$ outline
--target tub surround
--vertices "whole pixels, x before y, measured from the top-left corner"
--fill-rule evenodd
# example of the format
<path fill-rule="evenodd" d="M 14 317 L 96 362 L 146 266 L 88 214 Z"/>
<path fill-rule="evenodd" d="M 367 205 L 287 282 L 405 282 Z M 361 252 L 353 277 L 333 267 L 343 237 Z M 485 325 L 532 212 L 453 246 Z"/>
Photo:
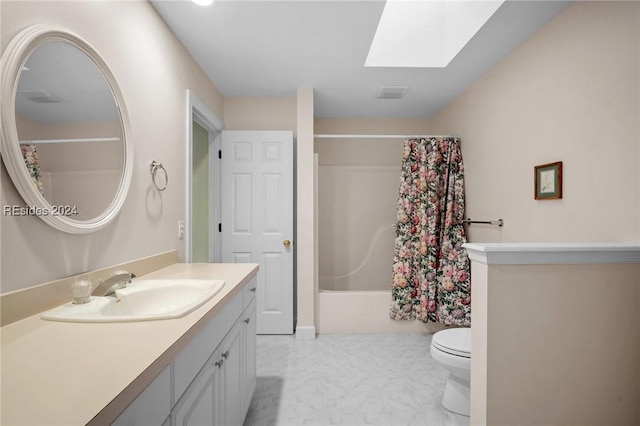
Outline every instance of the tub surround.
<path fill-rule="evenodd" d="M 424 323 L 418 320 L 406 321 L 393 320 L 389 316 L 389 308 L 391 301 L 391 291 L 333 291 L 321 289 L 318 294 L 318 316 L 317 321 L 319 334 L 351 334 L 412 333 L 432 334 L 445 328 L 444 324 L 434 322 Z"/>
<path fill-rule="evenodd" d="M 596 425 L 600 424 L 625 425 L 640 424 L 640 367 L 637 361 L 640 357 L 640 243 L 550 243 L 546 244 L 466 244 L 472 263 L 471 410 L 471 424 L 565 425 L 570 424 Z"/>
<path fill-rule="evenodd" d="M 183 318 L 169 320 L 123 323 L 96 324 L 43 321 L 38 314 L 2 327 L 1 391 L 2 409 L 0 424 L 58 424 L 63 425 L 110 424 L 171 361 L 209 321 L 257 272 L 258 264 L 174 264 L 145 275 L 144 279 L 213 278 L 225 280 L 226 286 L 213 299 Z"/>

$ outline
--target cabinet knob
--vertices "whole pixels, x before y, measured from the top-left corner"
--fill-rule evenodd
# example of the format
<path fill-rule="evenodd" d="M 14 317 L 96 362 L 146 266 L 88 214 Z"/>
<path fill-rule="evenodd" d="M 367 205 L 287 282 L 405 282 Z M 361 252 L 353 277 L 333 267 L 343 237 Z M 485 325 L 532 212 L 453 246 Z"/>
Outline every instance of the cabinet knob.
<path fill-rule="evenodd" d="M 256 291 L 256 287 L 252 287 L 250 290 L 250 291 L 255 293 Z"/>
<path fill-rule="evenodd" d="M 222 355 L 223 358 L 226 359 L 227 359 L 229 355 L 229 351 L 225 351 Z"/>
<path fill-rule="evenodd" d="M 222 368 L 222 367 L 224 360 L 220 360 L 214 364 L 216 365 L 215 366 L 219 367 L 217 368 Z"/>
<path fill-rule="evenodd" d="M 287 248 L 290 247 L 291 243 L 290 240 L 287 239 L 283 241 L 283 245 Z"/>
<path fill-rule="evenodd" d="M 243 321 L 247 324 L 251 323 L 250 322 L 250 318 L 247 318 Z"/>

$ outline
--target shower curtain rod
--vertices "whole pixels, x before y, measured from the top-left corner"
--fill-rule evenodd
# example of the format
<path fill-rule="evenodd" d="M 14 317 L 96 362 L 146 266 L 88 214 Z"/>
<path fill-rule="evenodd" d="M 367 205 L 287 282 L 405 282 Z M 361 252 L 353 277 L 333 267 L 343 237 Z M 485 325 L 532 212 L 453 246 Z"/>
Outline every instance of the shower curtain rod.
<path fill-rule="evenodd" d="M 459 137 L 456 135 L 402 135 L 368 134 L 314 134 L 314 138 L 323 139 L 363 138 L 380 139 L 399 139 L 422 138 L 430 138 L 453 137 Z"/>

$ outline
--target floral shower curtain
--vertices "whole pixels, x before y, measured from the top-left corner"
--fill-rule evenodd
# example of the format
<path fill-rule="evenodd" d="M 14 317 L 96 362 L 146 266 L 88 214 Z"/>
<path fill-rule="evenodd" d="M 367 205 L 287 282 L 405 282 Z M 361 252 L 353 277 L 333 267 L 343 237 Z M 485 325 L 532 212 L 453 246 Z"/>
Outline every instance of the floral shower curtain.
<path fill-rule="evenodd" d="M 44 190 L 39 162 L 37 154 L 35 145 L 31 144 L 20 144 L 21 149 L 25 164 L 33 181 L 33 184 L 40 193 L 44 195 Z"/>
<path fill-rule="evenodd" d="M 448 325 L 470 325 L 470 265 L 466 250 L 461 245 L 466 242 L 463 228 L 464 198 L 463 166 L 459 138 L 447 137 L 410 139 L 405 141 L 397 211 L 397 222 L 393 269 L 392 298 L 390 318 L 400 320 L 420 319 L 424 322 L 439 321 Z"/>

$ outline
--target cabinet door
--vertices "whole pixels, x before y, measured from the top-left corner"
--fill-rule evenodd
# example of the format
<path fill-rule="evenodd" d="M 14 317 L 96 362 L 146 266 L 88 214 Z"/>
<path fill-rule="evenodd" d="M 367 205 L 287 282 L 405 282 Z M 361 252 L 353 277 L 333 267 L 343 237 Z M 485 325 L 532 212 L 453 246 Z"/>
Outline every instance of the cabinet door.
<path fill-rule="evenodd" d="M 222 374 L 221 372 L 220 353 L 216 351 L 198 374 L 194 380 L 182 396 L 174 411 L 176 426 L 191 426 L 214 425 L 223 424 L 219 420 L 219 410 L 217 399 L 222 395 L 221 382 Z"/>
<path fill-rule="evenodd" d="M 194 379 L 203 366 L 222 342 L 225 337 L 237 321 L 243 310 L 243 295 L 238 292 L 215 316 L 174 359 L 174 390 L 177 400 L 185 392 L 189 385 Z"/>
<path fill-rule="evenodd" d="M 242 339 L 242 322 L 238 321 L 234 326 L 226 337 L 221 345 L 222 356 L 224 360 L 224 366 L 222 369 L 224 376 L 223 380 L 224 408 L 224 426 L 242 426 L 244 419 L 244 404 L 241 394 L 241 383 L 243 372 L 242 354 L 241 349 L 243 344 Z"/>
<path fill-rule="evenodd" d="M 242 388 L 243 410 L 243 414 L 246 416 L 256 385 L 256 364 L 257 360 L 256 355 L 256 303 L 254 299 L 249 306 L 244 312 L 242 317 L 243 337 L 243 363 L 245 367 L 243 370 Z"/>

